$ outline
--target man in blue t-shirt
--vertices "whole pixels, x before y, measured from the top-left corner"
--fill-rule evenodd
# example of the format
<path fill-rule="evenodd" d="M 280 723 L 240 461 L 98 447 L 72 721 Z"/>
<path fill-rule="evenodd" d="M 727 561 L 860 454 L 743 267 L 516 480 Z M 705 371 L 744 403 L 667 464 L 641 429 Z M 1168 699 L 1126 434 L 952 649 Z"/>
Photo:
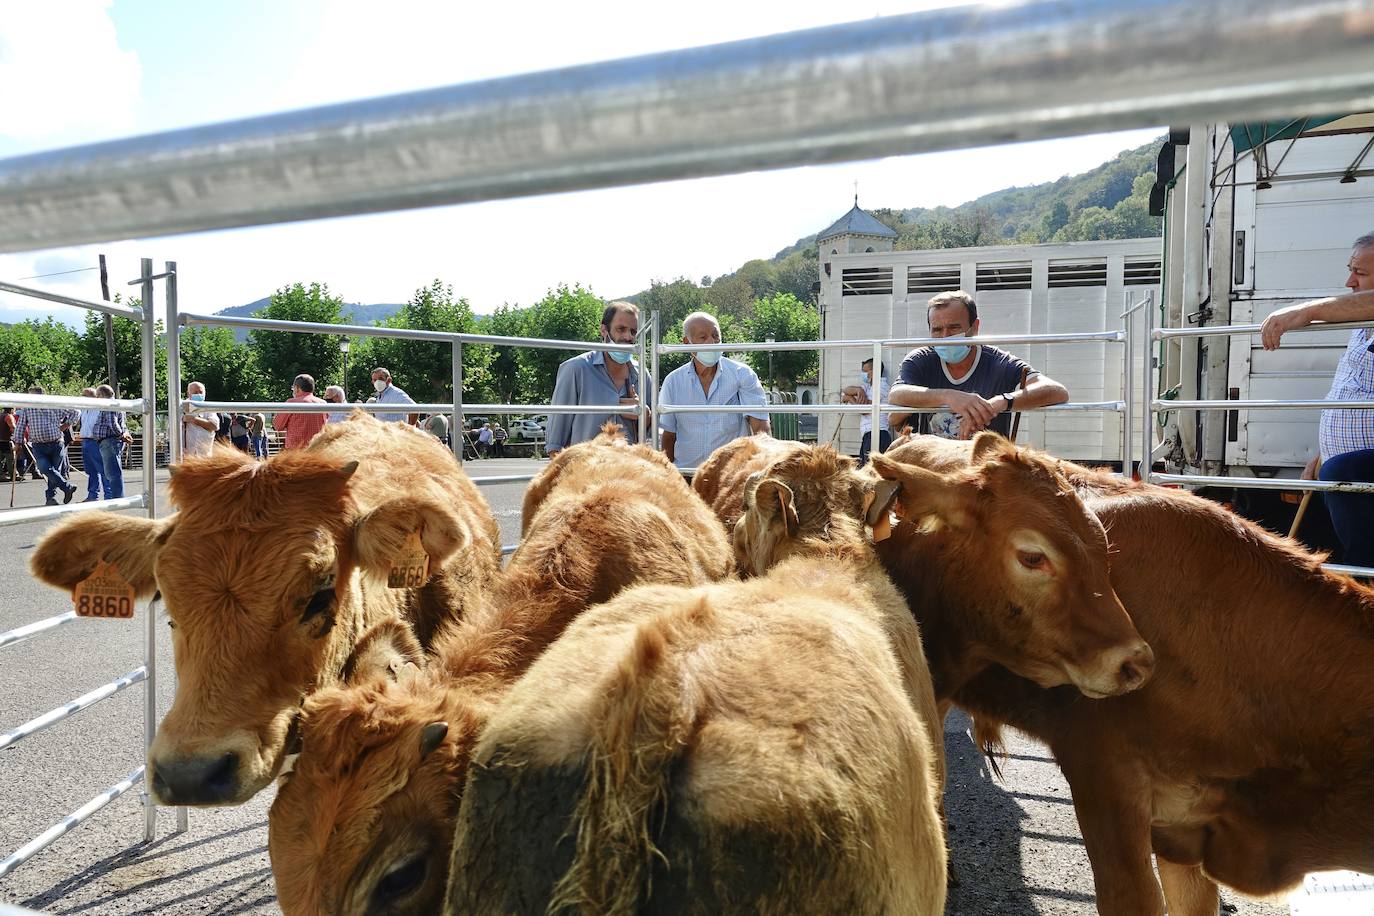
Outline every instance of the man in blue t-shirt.
<path fill-rule="evenodd" d="M 1061 403 L 1069 400 L 1066 388 L 995 345 L 977 345 L 964 339 L 975 337 L 980 329 L 976 303 L 968 293 L 960 290 L 941 293 L 928 300 L 927 319 L 931 338 L 952 338 L 951 344 L 913 349 L 900 364 L 899 381 L 891 390 L 890 403 L 908 407 L 941 409 L 919 415 L 917 431 L 955 439 L 969 439 L 984 428 L 1010 436 L 1010 412 Z M 897 427 L 909 414 L 893 414 L 890 422 Z"/>

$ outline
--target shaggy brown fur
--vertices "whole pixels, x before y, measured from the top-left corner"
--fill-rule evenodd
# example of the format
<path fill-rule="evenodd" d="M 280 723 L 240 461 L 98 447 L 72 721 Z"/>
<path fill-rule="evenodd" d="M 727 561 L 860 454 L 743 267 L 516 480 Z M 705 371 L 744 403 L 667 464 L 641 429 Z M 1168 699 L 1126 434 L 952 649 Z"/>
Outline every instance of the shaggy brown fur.
<path fill-rule="evenodd" d="M 760 433 L 749 437 L 741 437 L 718 449 L 698 468 L 693 478 L 692 487 L 711 507 L 728 531 L 732 531 L 737 521 L 743 513 L 746 485 L 750 475 L 764 470 L 772 463 L 804 451 L 807 447 L 799 442 L 775 439 L 767 434 Z"/>
<path fill-rule="evenodd" d="M 269 845 L 280 903 L 287 914 L 434 913 L 446 883 L 451 834 L 473 743 L 507 688 L 581 611 L 641 582 L 703 583 L 720 579 L 730 572 L 729 548 L 722 527 L 662 455 L 643 446 L 628 447 L 617 429 L 563 451 L 571 457 L 552 472 L 557 485 L 541 488 L 542 498 L 526 537 L 485 605 L 439 641 L 435 660 L 422 672 L 412 672 L 398 656 L 400 677 L 382 676 L 362 686 L 323 691 L 307 702 L 302 721 L 302 754 L 280 789 L 270 815 Z M 430 748 L 421 740 L 428 726 L 443 736 Z"/>
<path fill-rule="evenodd" d="M 403 619 L 423 644 L 429 644 L 437 627 L 475 605 L 499 569 L 499 541 L 494 519 L 482 495 L 434 438 L 400 424 L 385 424 L 359 414 L 347 422 L 329 425 L 303 450 L 283 453 L 263 463 L 226 448 L 179 465 L 170 483 L 178 513 L 159 521 L 83 513 L 56 526 L 39 543 L 30 564 L 36 577 L 66 590 L 85 577 L 102 557 L 113 561 L 143 596 L 160 589 L 171 624 L 180 687 L 149 756 L 148 779 L 158 800 L 168 804 L 234 804 L 244 801 L 272 780 L 287 752 L 289 730 L 303 695 L 340 679 L 356 646 L 372 627 Z M 407 534 L 418 530 L 431 561 L 430 581 L 420 589 L 388 589 L 384 577 Z"/>
<path fill-rule="evenodd" d="M 935 704 L 915 623 L 863 535 L 865 508 L 884 486 L 871 478 L 838 483 L 837 468 L 853 472 L 853 462 L 827 449 L 803 465 L 830 484 L 830 516 L 798 532 L 797 555 L 762 579 L 696 589 L 639 588 L 583 616 L 512 691 L 481 740 L 455 840 L 448 912 L 719 913 L 942 913 L 945 893 L 945 851 L 936 805 L 942 780 L 942 757 L 932 750 Z M 751 485 L 746 515 L 773 513 L 779 479 Z"/>
<path fill-rule="evenodd" d="M 1167 909 L 1178 916 L 1213 916 L 1218 902 L 1214 880 L 1254 896 L 1275 894 L 1299 882 L 1307 871 L 1342 868 L 1374 872 L 1374 590 L 1320 569 L 1321 559 L 1208 501 L 1183 492 L 1139 484 L 1064 463 L 1086 504 L 1106 525 L 1112 550 L 1111 582 L 1157 656 L 1156 674 L 1144 690 L 1088 704 L 1061 690 L 1044 690 L 999 668 L 990 669 L 957 689 L 952 698 L 974 714 L 986 741 L 1005 722 L 1048 743 L 1068 778 L 1096 881 L 1099 911 L 1108 916 L 1158 916 Z M 1157 854 L 1164 900 L 1151 869 L 1151 851 Z"/>

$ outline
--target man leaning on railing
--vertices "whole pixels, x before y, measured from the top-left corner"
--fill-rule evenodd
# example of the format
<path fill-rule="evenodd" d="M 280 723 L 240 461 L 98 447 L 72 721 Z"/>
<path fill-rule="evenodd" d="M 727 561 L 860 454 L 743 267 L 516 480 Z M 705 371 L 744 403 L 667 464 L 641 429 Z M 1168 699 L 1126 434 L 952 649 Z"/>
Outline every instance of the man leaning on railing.
<path fill-rule="evenodd" d="M 1264 349 L 1276 349 L 1284 332 L 1317 322 L 1330 323 L 1374 320 L 1374 232 L 1356 238 L 1348 265 L 1349 275 L 1345 284 L 1352 292 L 1341 296 L 1312 300 L 1274 311 L 1260 327 Z M 1310 461 L 1302 474 L 1303 479 L 1374 482 L 1374 410 L 1358 409 L 1323 409 L 1319 429 L 1319 454 Z M 1343 550 L 1345 564 L 1374 567 L 1374 495 L 1326 492 L 1324 497 Z M 1374 400 L 1374 328 L 1353 329 L 1346 350 L 1339 362 L 1327 400 Z"/>

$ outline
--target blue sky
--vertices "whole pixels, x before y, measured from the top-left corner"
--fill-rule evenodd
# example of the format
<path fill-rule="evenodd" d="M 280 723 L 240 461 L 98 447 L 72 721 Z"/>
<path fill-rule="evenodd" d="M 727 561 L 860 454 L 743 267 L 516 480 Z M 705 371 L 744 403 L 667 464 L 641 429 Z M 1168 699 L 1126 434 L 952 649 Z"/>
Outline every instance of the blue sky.
<path fill-rule="evenodd" d="M 0 91 L 0 157 L 352 99 L 930 8 L 944 3 L 868 0 L 847 4 L 795 0 L 785 4 L 706 1 L 674 5 L 628 2 L 480 4 L 397 0 L 388 3 L 312 0 L 191 3 L 162 0 L 69 0 L 63 3 L 15 3 L 0 18 L 0 87 L 23 87 L 21 92 Z M 954 205 L 1001 187 L 1046 181 L 1085 170 L 1160 133 L 1151 129 L 1017 146 L 919 156 L 159 239 L 127 240 L 58 251 L 0 255 L 0 277 L 9 280 L 94 265 L 99 251 L 108 254 L 117 286 L 136 275 L 139 257 L 179 261 L 182 308 L 206 312 L 252 301 L 289 282 L 322 281 L 350 301 L 402 301 L 438 276 L 484 313 L 505 302 L 529 304 L 557 283 L 582 283 L 605 297 L 631 293 L 658 279 L 720 275 L 755 257 L 766 257 L 839 217 L 850 205 L 855 180 L 865 206 Z M 72 295 L 99 297 L 94 271 L 22 281 Z M 0 322 L 24 316 L 40 304 L 0 293 Z"/>

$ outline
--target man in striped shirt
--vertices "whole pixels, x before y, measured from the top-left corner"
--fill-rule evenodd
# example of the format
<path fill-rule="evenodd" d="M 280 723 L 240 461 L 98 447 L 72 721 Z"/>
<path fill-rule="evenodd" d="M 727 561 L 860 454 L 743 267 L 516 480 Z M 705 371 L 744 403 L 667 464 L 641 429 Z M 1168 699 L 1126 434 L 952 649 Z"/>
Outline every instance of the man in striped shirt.
<path fill-rule="evenodd" d="M 94 423 L 92 436 L 98 445 L 101 462 L 104 499 L 122 498 L 124 494 L 121 463 L 124 447 L 133 440 L 125 424 L 123 412 L 110 410 L 100 411 Z M 114 398 L 113 389 L 107 385 L 101 385 L 96 390 L 96 396 L 102 398 Z"/>
<path fill-rule="evenodd" d="M 1349 274 L 1346 284 L 1350 294 L 1314 300 L 1276 310 L 1264 322 L 1260 331 L 1264 348 L 1277 349 L 1283 332 L 1317 322 L 1374 321 L 1374 231 L 1355 240 L 1348 266 Z M 1319 430 L 1319 456 L 1312 459 L 1302 474 L 1303 479 L 1374 482 L 1374 409 L 1327 409 L 1322 412 Z M 1374 568 L 1374 495 L 1328 492 L 1324 495 L 1347 564 Z M 1374 400 L 1374 328 L 1353 329 L 1346 350 L 1339 363 L 1327 400 Z"/>
<path fill-rule="evenodd" d="M 75 409 L 27 407 L 19 411 L 14 439 L 21 443 L 27 434 L 40 472 L 46 477 L 45 505 L 57 505 L 56 493 L 59 489 L 64 493 L 63 503 L 70 503 L 77 488 L 70 484 L 62 472 L 66 459 L 63 431 L 78 423 L 81 417 Z M 43 386 L 36 385 L 28 389 L 29 394 L 44 395 Z"/>

